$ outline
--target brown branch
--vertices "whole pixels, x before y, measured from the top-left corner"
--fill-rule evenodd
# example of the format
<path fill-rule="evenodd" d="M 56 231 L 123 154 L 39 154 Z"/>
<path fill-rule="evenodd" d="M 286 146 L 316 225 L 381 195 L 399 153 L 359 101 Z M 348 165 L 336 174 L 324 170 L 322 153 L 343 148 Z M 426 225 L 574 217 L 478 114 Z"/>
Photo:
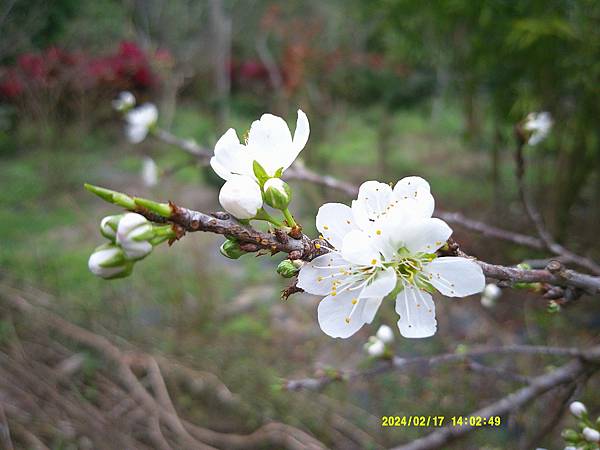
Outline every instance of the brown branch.
<path fill-rule="evenodd" d="M 529 385 L 499 400 L 488 406 L 473 412 L 468 416 L 485 417 L 504 416 L 524 407 L 541 395 L 559 386 L 573 382 L 591 367 L 580 360 L 576 360 L 568 363 L 558 369 L 546 374 L 534 378 Z M 454 427 L 448 426 L 435 431 L 424 437 L 407 444 L 395 447 L 390 450 L 430 450 L 443 448 L 452 441 L 460 438 L 473 431 L 481 429 L 467 425 Z M 595 371 L 599 367 L 594 367 Z"/>

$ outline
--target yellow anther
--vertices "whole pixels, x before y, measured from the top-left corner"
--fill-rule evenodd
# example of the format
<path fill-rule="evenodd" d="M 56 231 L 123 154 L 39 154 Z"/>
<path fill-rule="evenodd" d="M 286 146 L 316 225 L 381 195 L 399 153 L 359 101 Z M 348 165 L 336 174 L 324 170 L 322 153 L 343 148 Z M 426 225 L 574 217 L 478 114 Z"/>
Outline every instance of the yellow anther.
<path fill-rule="evenodd" d="M 319 243 L 315 243 L 315 247 L 316 249 L 320 249 L 321 245 Z"/>
<path fill-rule="evenodd" d="M 373 265 L 377 264 L 377 260 L 376 259 L 372 259 L 371 264 Z"/>
<path fill-rule="evenodd" d="M 347 224 L 351 224 L 351 221 L 350 220 L 346 220 Z"/>
<path fill-rule="evenodd" d="M 336 296 L 338 294 L 334 291 L 332 291 L 330 295 L 332 296 Z"/>
<path fill-rule="evenodd" d="M 352 299 L 352 304 L 355 305 L 358 301 L 356 298 L 354 299 Z"/>
<path fill-rule="evenodd" d="M 325 225 L 323 227 L 326 231 L 327 229 L 328 231 L 329 227 Z"/>
<path fill-rule="evenodd" d="M 379 235 L 381 235 L 382 231 L 380 230 L 376 230 L 376 234 Z"/>
<path fill-rule="evenodd" d="M 321 277 L 320 275 L 317 279 L 318 282 L 321 282 L 323 279 L 322 275 Z"/>
<path fill-rule="evenodd" d="M 345 321 L 348 325 L 350 323 L 350 319 L 351 318 L 347 317 L 346 316 Z"/>

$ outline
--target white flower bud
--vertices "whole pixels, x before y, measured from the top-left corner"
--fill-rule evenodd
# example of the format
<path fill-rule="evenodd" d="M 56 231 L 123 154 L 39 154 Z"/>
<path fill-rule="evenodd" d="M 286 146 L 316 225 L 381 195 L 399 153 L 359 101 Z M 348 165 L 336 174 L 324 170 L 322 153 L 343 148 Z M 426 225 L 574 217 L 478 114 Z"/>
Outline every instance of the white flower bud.
<path fill-rule="evenodd" d="M 114 109 L 120 112 L 123 112 L 128 110 L 135 106 L 136 101 L 135 97 L 131 92 L 127 91 L 121 91 L 117 98 L 112 101 L 112 105 Z"/>
<path fill-rule="evenodd" d="M 488 297 L 493 300 L 497 300 L 501 295 L 502 291 L 496 284 L 492 283 L 488 283 L 485 287 L 483 292 L 482 295 Z"/>
<path fill-rule="evenodd" d="M 393 343 L 394 339 L 394 335 L 393 331 L 389 326 L 385 325 L 381 325 L 377 331 L 376 336 L 376 337 L 385 344 Z"/>
<path fill-rule="evenodd" d="M 89 270 L 96 276 L 107 279 L 112 279 L 126 277 L 131 273 L 133 266 L 133 262 L 127 260 L 122 249 L 113 244 L 106 244 L 95 249 L 88 261 Z"/>
<path fill-rule="evenodd" d="M 117 215 L 113 215 L 104 217 L 101 221 L 100 226 L 100 231 L 102 235 L 113 242 L 115 241 L 116 237 L 116 232 L 119 222 L 123 216 L 123 214 L 119 214 Z"/>
<path fill-rule="evenodd" d="M 563 449 L 565 450 L 577 450 L 577 448 L 573 446 L 568 446 Z"/>
<path fill-rule="evenodd" d="M 569 407 L 571 412 L 575 417 L 580 418 L 585 414 L 587 413 L 587 410 L 584 404 L 578 401 L 576 401 L 571 403 Z"/>
<path fill-rule="evenodd" d="M 600 432 L 594 429 L 589 427 L 585 427 L 582 433 L 584 438 L 589 442 L 600 442 Z"/>
<path fill-rule="evenodd" d="M 153 247 L 149 240 L 154 237 L 152 224 L 142 215 L 135 213 L 126 213 L 119 222 L 116 235 L 116 242 L 123 250 L 127 258 L 133 260 L 142 259 L 152 251 Z"/>
<path fill-rule="evenodd" d="M 251 177 L 237 175 L 230 178 L 222 187 L 219 194 L 219 201 L 224 209 L 238 219 L 248 219 L 253 218 L 262 207 L 263 203 L 261 191 L 259 185 Z"/>
<path fill-rule="evenodd" d="M 144 157 L 142 164 L 142 169 L 141 174 L 142 180 L 145 186 L 150 187 L 157 185 L 158 181 L 158 168 L 156 162 L 152 158 L 148 157 Z"/>
<path fill-rule="evenodd" d="M 375 357 L 382 357 L 385 352 L 385 345 L 381 340 L 377 339 L 375 339 L 371 343 L 367 345 L 367 352 L 370 356 Z"/>
<path fill-rule="evenodd" d="M 265 196 L 265 202 L 271 207 L 282 210 L 287 208 L 292 198 L 292 194 L 290 186 L 279 178 L 270 178 L 264 183 L 263 189 Z"/>
<path fill-rule="evenodd" d="M 532 132 L 528 140 L 528 145 L 536 145 L 545 139 L 548 135 L 553 125 L 553 119 L 549 112 L 541 112 L 537 113 L 529 113 L 525 120 L 524 129 Z"/>
<path fill-rule="evenodd" d="M 146 103 L 136 108 L 131 110 L 125 115 L 126 125 L 126 136 L 131 143 L 139 143 L 145 139 L 151 127 L 152 127 L 156 124 L 158 117 L 158 111 L 155 105 L 150 103 Z"/>

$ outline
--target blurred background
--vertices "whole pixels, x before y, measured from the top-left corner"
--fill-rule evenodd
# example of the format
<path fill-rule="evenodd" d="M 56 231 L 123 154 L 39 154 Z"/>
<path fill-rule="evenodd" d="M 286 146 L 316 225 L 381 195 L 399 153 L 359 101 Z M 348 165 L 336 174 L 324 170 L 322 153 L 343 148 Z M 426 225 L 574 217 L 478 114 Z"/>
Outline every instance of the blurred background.
<path fill-rule="evenodd" d="M 473 372 L 465 365 L 387 373 L 349 383 L 335 383 L 320 392 L 288 392 L 281 380 L 313 376 L 329 369 L 371 368 L 362 346 L 382 322 L 396 329 L 392 304 L 384 304 L 374 323 L 347 340 L 333 340 L 320 331 L 316 318 L 317 298 L 300 293 L 283 302 L 278 295 L 287 283 L 274 272 L 279 258 L 246 256 L 234 262 L 219 255 L 220 237 L 198 232 L 138 263 L 131 278 L 109 282 L 94 277 L 87 269 L 88 254 L 103 241 L 97 229 L 101 217 L 119 211 L 83 190 L 84 181 L 204 211 L 219 210 L 217 195 L 221 180 L 183 151 L 150 138 L 135 146 L 126 141 L 121 117 L 111 109 L 111 101 L 123 89 L 159 106 L 159 126 L 210 148 L 227 128 L 234 127 L 240 137 L 264 111 L 283 116 L 293 128 L 299 106 L 309 115 L 311 137 L 301 156 L 307 167 L 357 184 L 368 179 L 395 181 L 410 174 L 429 180 L 438 206 L 504 228 L 535 235 L 518 201 L 514 165 L 514 125 L 532 111 L 549 111 L 556 122 L 548 140 L 526 150 L 528 187 L 556 240 L 598 261 L 600 206 L 600 3 L 595 0 L 470 1 L 360 0 L 297 1 L 241 0 L 95 0 L 1 0 L 0 5 L 0 372 L 0 422 L 15 448 L 157 448 L 161 440 L 120 381 L 120 366 L 88 342 L 60 332 L 69 329 L 60 319 L 111 341 L 126 358 L 141 354 L 157 357 L 177 412 L 199 426 L 228 435 L 248 435 L 269 421 L 287 424 L 336 449 L 385 448 L 409 441 L 428 432 L 417 428 L 381 428 L 381 415 L 465 415 L 521 386 L 518 380 Z M 587 347 L 598 341 L 600 326 L 598 299 L 584 297 L 551 314 L 544 299 L 529 290 L 506 290 L 494 306 L 483 306 L 477 296 L 459 300 L 437 299 L 438 334 L 422 341 L 397 338 L 393 350 L 404 357 L 455 351 L 459 346 L 525 344 Z M 597 379 L 582 389 L 572 386 L 543 397 L 524 412 L 507 417 L 501 427 L 481 430 L 449 449 L 561 448 L 560 432 L 571 420 L 560 413 L 574 391 L 595 412 L 600 408 Z M 454 236 L 464 250 L 486 261 L 508 265 L 549 254 L 485 237 L 454 224 Z M 351 201 L 345 194 L 296 180 L 293 210 L 310 235 L 318 206 L 327 201 Z M 490 362 L 526 374 L 542 373 L 546 363 L 528 356 L 498 357 Z M 151 186 L 139 175 L 147 155 L 158 163 L 159 183 Z M 164 448 L 191 448 L 164 431 Z M 152 371 L 145 366 L 135 371 L 142 384 L 152 386 Z M 256 448 L 283 448 L 282 443 L 262 442 Z M 23 301 L 44 309 L 26 312 Z M 216 448 L 235 447 L 229 440 Z M 256 446 L 245 440 L 238 448 Z"/>

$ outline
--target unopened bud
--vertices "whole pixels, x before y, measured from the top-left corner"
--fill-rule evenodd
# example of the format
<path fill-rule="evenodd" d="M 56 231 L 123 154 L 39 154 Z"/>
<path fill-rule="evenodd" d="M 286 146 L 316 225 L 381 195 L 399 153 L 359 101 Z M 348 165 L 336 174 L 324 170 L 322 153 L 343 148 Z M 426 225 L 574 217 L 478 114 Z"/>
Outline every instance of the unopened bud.
<path fill-rule="evenodd" d="M 385 344 L 379 339 L 376 338 L 371 340 L 370 341 L 366 346 L 366 350 L 369 355 L 369 356 L 377 358 L 383 356 L 385 353 Z"/>
<path fill-rule="evenodd" d="M 584 416 L 583 415 L 587 414 L 587 409 L 585 405 L 581 402 L 577 401 L 571 403 L 569 407 L 570 411 L 574 416 L 578 418 L 582 418 Z"/>
<path fill-rule="evenodd" d="M 89 270 L 96 276 L 106 279 L 113 279 L 126 277 L 131 274 L 133 267 L 133 262 L 127 259 L 122 249 L 112 243 L 108 243 L 96 248 L 89 258 L 88 263 Z"/>
<path fill-rule="evenodd" d="M 376 336 L 379 340 L 380 340 L 385 344 L 389 344 L 393 342 L 394 340 L 394 334 L 392 328 L 391 328 L 387 325 L 381 325 L 377 331 Z"/>
<path fill-rule="evenodd" d="M 292 198 L 292 191 L 288 184 L 279 178 L 271 178 L 266 181 L 263 188 L 265 201 L 268 205 L 276 209 L 283 210 L 287 208 Z"/>
<path fill-rule="evenodd" d="M 103 218 L 100 224 L 100 231 L 102 235 L 111 241 L 114 242 L 116 238 L 116 233 L 119 222 L 123 216 L 123 214 L 119 214 L 117 215 L 107 216 Z"/>
<path fill-rule="evenodd" d="M 128 259 L 133 260 L 138 260 L 144 258 L 152 251 L 153 247 L 149 241 L 154 238 L 154 234 L 152 224 L 142 215 L 135 213 L 126 213 L 119 222 L 116 235 L 116 242 L 122 249 Z"/>
<path fill-rule="evenodd" d="M 277 273 L 285 278 L 291 278 L 297 274 L 299 269 L 295 266 L 293 262 L 288 259 L 281 261 L 277 267 Z"/>
<path fill-rule="evenodd" d="M 585 427 L 582 433 L 584 438 L 589 442 L 600 442 L 600 432 L 594 429 L 589 427 Z"/>
<path fill-rule="evenodd" d="M 571 442 L 575 442 L 579 441 L 580 437 L 579 433 L 572 429 L 565 429 L 561 434 L 562 437 L 567 441 Z"/>
<path fill-rule="evenodd" d="M 248 252 L 246 252 L 240 248 L 240 244 L 236 241 L 232 239 L 226 239 L 224 243 L 221 245 L 220 250 L 221 254 L 226 257 L 232 259 L 236 259 Z"/>
<path fill-rule="evenodd" d="M 126 112 L 135 106 L 136 101 L 135 97 L 131 92 L 127 91 L 121 91 L 117 98 L 112 101 L 112 105 L 115 110 L 121 112 Z"/>

